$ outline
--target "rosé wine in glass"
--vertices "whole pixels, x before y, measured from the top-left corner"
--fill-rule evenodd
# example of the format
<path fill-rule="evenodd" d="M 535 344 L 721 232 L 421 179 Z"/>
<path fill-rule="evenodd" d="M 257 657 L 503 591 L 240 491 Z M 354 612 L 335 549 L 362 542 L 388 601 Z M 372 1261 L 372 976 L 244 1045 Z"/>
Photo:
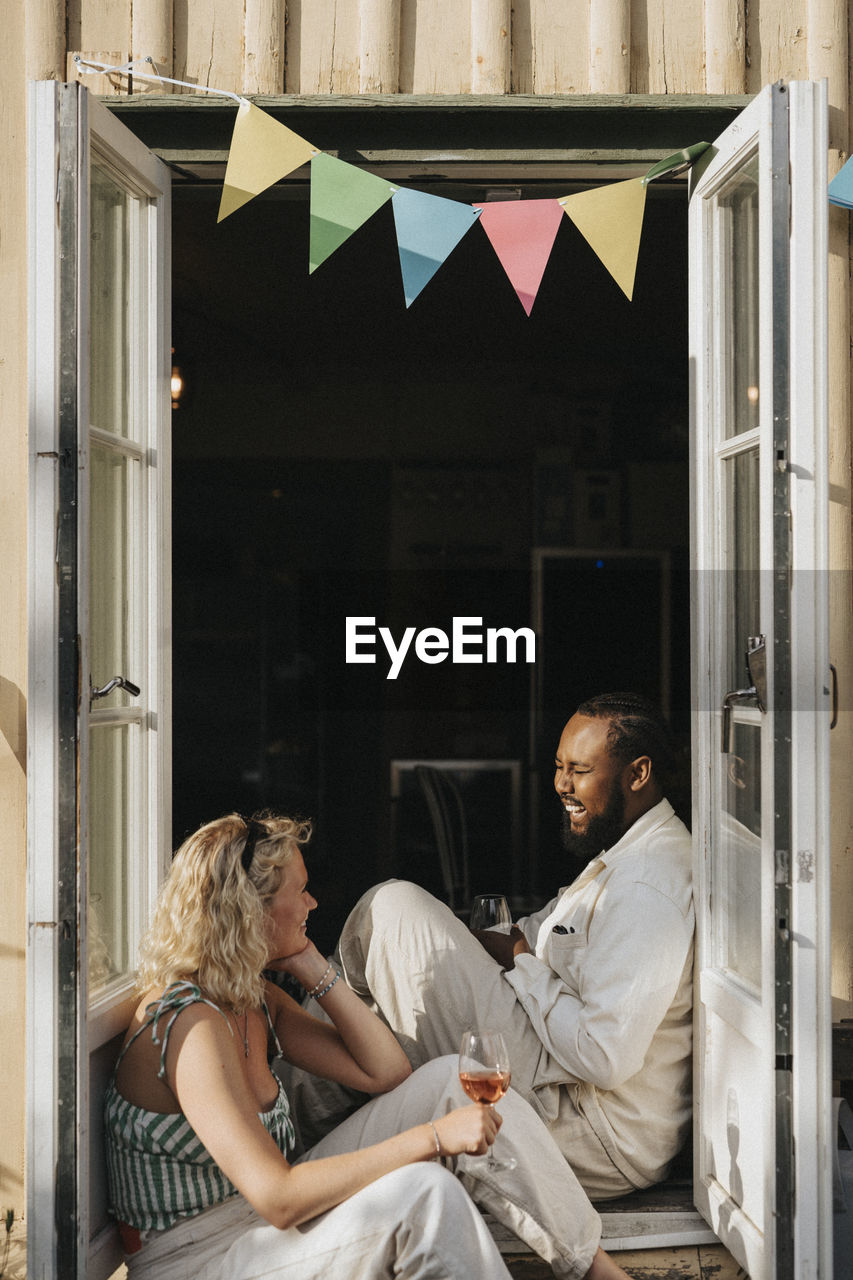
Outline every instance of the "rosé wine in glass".
<path fill-rule="evenodd" d="M 462 1038 L 459 1056 L 459 1077 L 462 1088 L 471 1099 L 481 1105 L 492 1105 L 500 1100 L 509 1089 L 511 1074 L 508 1054 L 502 1034 L 494 1032 L 465 1031 Z M 486 1158 L 489 1169 L 512 1169 L 517 1165 L 513 1156 L 496 1159 L 491 1148 Z"/>

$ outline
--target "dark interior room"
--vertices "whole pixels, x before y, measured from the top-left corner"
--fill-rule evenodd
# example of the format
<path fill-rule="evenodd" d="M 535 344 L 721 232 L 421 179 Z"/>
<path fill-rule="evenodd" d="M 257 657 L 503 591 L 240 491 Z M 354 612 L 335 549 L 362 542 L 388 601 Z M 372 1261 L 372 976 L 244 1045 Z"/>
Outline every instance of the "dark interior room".
<path fill-rule="evenodd" d="M 437 762 L 453 771 L 467 819 L 471 890 L 511 892 L 517 907 L 544 901 L 568 880 L 551 786 L 553 753 L 561 727 L 581 699 L 607 688 L 635 688 L 662 700 L 682 741 L 689 734 L 688 429 L 686 190 L 680 182 L 650 186 L 633 299 L 630 303 L 573 225 L 563 218 L 532 314 L 527 317 L 484 232 L 475 225 L 410 309 L 405 308 L 391 206 L 386 206 L 310 275 L 308 183 L 282 184 L 217 226 L 214 191 L 176 185 L 173 214 L 173 342 L 186 389 L 173 415 L 174 840 L 219 813 L 269 808 L 311 817 L 316 827 L 308 864 L 320 906 L 313 918 L 317 945 L 329 946 L 357 893 L 378 879 L 404 875 L 442 892 L 429 811 L 413 780 L 415 761 Z M 536 662 L 459 663 L 419 661 L 412 648 L 393 681 L 384 647 L 377 641 L 375 663 L 346 663 L 346 618 L 372 618 L 399 639 L 408 627 L 452 629 L 454 617 L 477 618 L 486 627 L 536 630 Z M 491 186 L 420 180 L 419 188 L 464 201 L 564 194 L 567 185 Z"/>

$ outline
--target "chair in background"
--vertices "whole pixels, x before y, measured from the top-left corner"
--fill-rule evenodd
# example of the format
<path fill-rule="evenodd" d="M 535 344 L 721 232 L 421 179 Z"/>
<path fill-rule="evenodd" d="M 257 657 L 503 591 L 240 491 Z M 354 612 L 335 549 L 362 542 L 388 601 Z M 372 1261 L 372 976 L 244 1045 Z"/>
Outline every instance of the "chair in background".
<path fill-rule="evenodd" d="M 470 892 L 467 827 L 462 797 L 456 784 L 446 772 L 427 765 L 415 765 L 414 773 L 426 801 L 433 825 L 442 879 L 447 903 L 457 915 L 466 916 L 470 908 Z"/>

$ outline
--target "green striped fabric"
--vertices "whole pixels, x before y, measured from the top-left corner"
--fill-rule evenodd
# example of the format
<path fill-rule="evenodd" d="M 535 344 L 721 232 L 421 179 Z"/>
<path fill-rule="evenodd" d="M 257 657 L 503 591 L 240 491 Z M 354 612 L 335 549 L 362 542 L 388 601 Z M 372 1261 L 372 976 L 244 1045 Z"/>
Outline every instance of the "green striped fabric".
<path fill-rule="evenodd" d="M 219 1168 L 182 1113 L 172 1114 L 155 1113 L 130 1103 L 117 1092 L 114 1074 L 105 1093 L 105 1125 L 107 1168 L 111 1210 L 120 1221 L 140 1230 L 171 1228 L 180 1218 L 191 1216 L 236 1194 L 236 1188 Z M 188 1005 L 199 1001 L 211 1004 L 192 983 L 180 983 L 168 988 L 137 1035 L 151 1025 L 156 1043 L 159 1019 L 168 1013 L 167 1028 L 162 1042 L 161 1075 L 169 1033 L 176 1017 Z M 287 1097 L 280 1082 L 274 1107 L 258 1116 L 284 1155 L 295 1140 Z"/>

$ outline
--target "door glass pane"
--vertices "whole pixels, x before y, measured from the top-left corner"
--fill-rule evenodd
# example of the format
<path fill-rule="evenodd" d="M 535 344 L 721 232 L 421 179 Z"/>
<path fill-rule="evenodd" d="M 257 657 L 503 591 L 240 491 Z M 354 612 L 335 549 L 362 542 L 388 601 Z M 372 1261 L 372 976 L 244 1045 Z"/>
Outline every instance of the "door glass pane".
<path fill-rule="evenodd" d="M 724 926 L 718 934 L 722 942 L 718 963 L 758 989 L 761 982 L 761 781 L 760 724 L 735 723 L 733 751 L 720 757 L 723 771 L 722 804 L 716 846 L 718 888 L 715 895 L 716 909 L 723 913 Z"/>
<path fill-rule="evenodd" d="M 88 804 L 89 834 L 89 875 L 88 958 L 90 998 L 99 996 L 110 983 L 130 972 L 130 932 L 134 902 L 128 874 L 129 861 L 127 853 L 137 832 L 131 830 L 131 771 L 137 754 L 139 725 L 91 724 L 90 731 Z"/>
<path fill-rule="evenodd" d="M 91 212 L 90 255 L 90 332 L 97 335 L 97 341 L 90 344 L 90 421 L 92 426 L 122 437 L 129 435 L 128 418 L 130 371 L 129 367 L 131 300 L 131 216 L 138 202 L 111 177 L 104 167 L 93 160 L 90 191 Z"/>
<path fill-rule="evenodd" d="M 728 691 L 749 685 L 745 658 L 749 638 L 760 633 L 760 559 L 758 514 L 759 508 L 759 455 L 757 450 L 751 450 L 724 461 L 724 489 L 727 501 L 727 527 L 728 545 L 724 548 L 725 562 L 725 615 L 724 641 L 728 651 L 725 666 Z"/>
<path fill-rule="evenodd" d="M 93 443 L 90 450 L 90 673 L 96 686 L 101 687 L 115 675 L 121 674 L 138 683 L 130 650 L 130 609 L 133 585 L 130 560 L 131 510 L 130 485 L 136 478 L 140 462 Z M 118 688 L 94 704 L 96 709 L 127 705 L 129 696 Z"/>
<path fill-rule="evenodd" d="M 152 457 L 148 450 L 151 367 L 149 336 L 151 202 L 139 196 L 109 162 L 93 153 L 90 174 L 88 565 L 88 677 L 97 689 L 120 675 L 142 687 L 139 698 L 119 688 L 92 702 L 89 719 L 87 846 L 90 999 L 96 1002 L 113 993 L 128 977 L 146 903 L 129 886 L 137 884 L 145 843 L 146 756 L 140 745 L 146 723 L 149 611 L 152 605 L 146 589 L 148 496 L 146 492 Z"/>
<path fill-rule="evenodd" d="M 714 818 L 713 907 L 716 917 L 716 963 L 758 989 L 761 981 L 761 896 L 760 892 L 761 804 L 761 726 L 753 704 L 737 705 L 732 710 L 734 723 L 732 751 L 719 754 L 719 808 Z M 751 449 L 721 462 L 724 509 L 721 560 L 723 566 L 722 617 L 726 620 L 721 630 L 725 677 L 724 692 L 750 686 L 745 656 L 750 639 L 760 632 L 759 511 L 759 450 Z"/>
<path fill-rule="evenodd" d="M 725 439 L 755 428 L 759 425 L 759 372 L 758 169 L 757 154 L 736 172 L 736 176 L 723 187 L 718 197 L 719 225 L 722 242 L 718 247 L 719 260 L 726 265 L 723 283 L 725 341 L 723 347 L 725 366 L 725 393 L 722 417 L 722 428 Z"/>

